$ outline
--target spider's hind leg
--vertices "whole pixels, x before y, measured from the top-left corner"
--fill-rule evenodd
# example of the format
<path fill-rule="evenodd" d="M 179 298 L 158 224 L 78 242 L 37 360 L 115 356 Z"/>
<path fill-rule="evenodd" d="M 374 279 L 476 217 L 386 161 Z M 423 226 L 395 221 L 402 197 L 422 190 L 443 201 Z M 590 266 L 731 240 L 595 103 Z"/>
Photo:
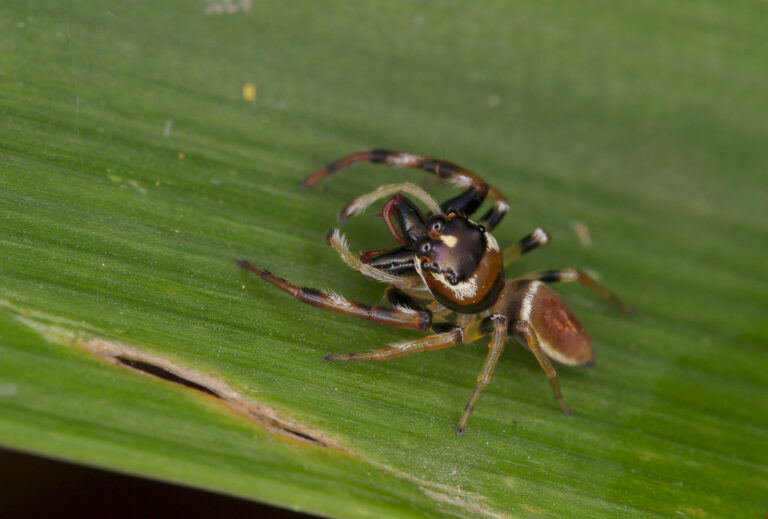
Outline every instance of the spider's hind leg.
<path fill-rule="evenodd" d="M 514 327 L 522 340 L 523 344 L 527 345 L 530 350 L 533 354 L 548 379 L 552 389 L 554 397 L 565 414 L 571 414 L 571 409 L 564 401 L 562 396 L 557 373 L 551 362 L 542 348 L 536 333 L 531 325 L 528 321 L 519 320 L 515 322 Z"/>

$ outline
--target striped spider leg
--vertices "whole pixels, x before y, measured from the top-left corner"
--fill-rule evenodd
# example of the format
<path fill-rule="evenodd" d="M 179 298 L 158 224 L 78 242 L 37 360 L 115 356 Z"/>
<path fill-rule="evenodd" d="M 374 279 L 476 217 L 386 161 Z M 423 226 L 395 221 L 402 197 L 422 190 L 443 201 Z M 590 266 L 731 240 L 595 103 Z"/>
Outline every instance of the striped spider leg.
<path fill-rule="evenodd" d="M 306 287 L 298 286 L 269 272 L 257 268 L 244 259 L 239 259 L 238 263 L 241 267 L 259 276 L 264 280 L 289 294 L 296 299 L 307 304 L 347 316 L 368 320 L 384 325 L 397 328 L 427 330 L 431 328 L 432 314 L 424 308 L 415 309 L 404 306 L 395 307 L 369 306 L 351 301 L 337 294 L 329 293 Z"/>
<path fill-rule="evenodd" d="M 493 202 L 493 206 L 480 220 L 490 231 L 498 224 L 509 209 L 509 203 L 500 191 L 472 172 L 452 162 L 411 154 L 379 149 L 354 153 L 336 160 L 313 174 L 302 182 L 302 187 L 307 188 L 311 187 L 327 176 L 336 171 L 360 162 L 366 162 L 421 170 L 435 175 L 450 185 L 467 191 L 441 204 L 441 211 L 431 211 L 435 214 L 457 211 L 456 206 L 462 206 L 468 215 L 476 210 L 488 196 Z"/>
<path fill-rule="evenodd" d="M 457 434 L 463 434 L 467 421 L 477 402 L 489 383 L 498 360 L 502 352 L 507 335 L 507 318 L 502 315 L 493 315 L 481 320 L 477 320 L 464 327 L 454 327 L 448 331 L 409 341 L 392 344 L 382 348 L 368 351 L 336 354 L 329 354 L 324 357 L 326 361 L 387 360 L 415 353 L 440 350 L 462 344 L 468 344 L 488 335 L 492 335 L 487 357 L 477 378 L 477 382 L 473 392 L 465 407 L 457 428 Z"/>

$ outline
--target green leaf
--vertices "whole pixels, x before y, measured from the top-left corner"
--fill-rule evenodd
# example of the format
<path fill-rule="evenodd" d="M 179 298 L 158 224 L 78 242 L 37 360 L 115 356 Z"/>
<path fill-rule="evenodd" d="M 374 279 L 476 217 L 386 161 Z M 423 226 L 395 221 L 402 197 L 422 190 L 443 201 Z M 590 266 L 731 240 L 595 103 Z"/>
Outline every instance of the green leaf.
<path fill-rule="evenodd" d="M 571 2 L 383 3 L 243 1 L 111 3 L 84 1 L 6 4 L 0 23 L 0 441 L 5 446 L 214 490 L 334 517 L 615 517 L 619 516 L 762 517 L 768 510 L 768 332 L 766 126 L 768 69 L 765 3 Z M 323 363 L 324 353 L 366 350 L 421 334 L 387 329 L 302 305 L 236 266 L 239 256 L 298 284 L 333 290 L 371 305 L 381 301 L 382 286 L 347 269 L 322 240 L 343 204 L 383 183 L 424 180 L 425 174 L 367 165 L 339 173 L 311 192 L 297 187 L 309 172 L 351 151 L 381 146 L 448 159 L 477 172 L 508 196 L 513 208 L 494 234 L 503 246 L 543 225 L 554 242 L 513 265 L 508 275 L 559 267 L 585 268 L 640 310 L 630 319 L 575 285 L 556 288 L 593 336 L 599 361 L 593 369 L 559 368 L 560 382 L 574 415 L 562 415 L 534 358 L 511 341 L 462 438 L 454 430 L 484 358 L 485 343 L 378 363 Z M 394 246 L 373 208 L 346 229 L 354 251 Z M 164 366 L 164 374 L 214 387 L 216 396 L 136 370 L 143 363 Z M 583 246 L 574 228 L 588 228 L 592 246 Z M 429 185 L 440 201 L 456 191 Z"/>

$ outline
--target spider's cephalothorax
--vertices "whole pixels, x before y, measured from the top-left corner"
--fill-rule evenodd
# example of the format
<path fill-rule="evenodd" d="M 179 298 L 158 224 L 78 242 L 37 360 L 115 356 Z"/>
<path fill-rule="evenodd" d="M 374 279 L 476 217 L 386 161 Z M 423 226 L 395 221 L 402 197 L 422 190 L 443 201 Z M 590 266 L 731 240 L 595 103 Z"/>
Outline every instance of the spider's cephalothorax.
<path fill-rule="evenodd" d="M 427 233 L 415 244 L 416 270 L 437 301 L 447 308 L 460 313 L 478 313 L 492 306 L 504 286 L 502 256 L 501 251 L 494 237 L 481 225 L 476 224 L 460 214 L 454 212 L 449 214 L 434 217 L 427 223 Z"/>
<path fill-rule="evenodd" d="M 422 170 L 433 174 L 453 186 L 465 189 L 461 194 L 439 205 L 425 191 L 410 183 L 385 185 L 347 204 L 338 217 L 342 224 L 378 199 L 389 198 L 382 211 L 383 218 L 398 246 L 390 250 L 365 251 L 358 257 L 351 253 L 344 238 L 337 229 L 327 235 L 327 241 L 348 265 L 366 275 L 390 285 L 385 294 L 391 306 L 368 306 L 350 301 L 338 295 L 298 286 L 240 260 L 240 265 L 305 303 L 346 315 L 369 320 L 392 327 L 431 330 L 435 333 L 426 337 L 365 352 L 325 355 L 328 361 L 353 360 L 383 360 L 417 352 L 441 349 L 491 336 L 488 353 L 473 393 L 460 419 L 457 432 L 461 434 L 476 403 L 488 384 L 507 338 L 514 337 L 533 353 L 549 380 L 555 397 L 564 412 L 571 412 L 561 396 L 557 374 L 549 359 L 568 366 L 592 365 L 594 361 L 591 341 L 583 327 L 562 301 L 545 283 L 578 281 L 627 312 L 633 311 L 607 289 L 583 272 L 574 269 L 546 270 L 504 280 L 504 268 L 526 253 L 549 242 L 548 233 L 539 228 L 502 251 L 490 232 L 501 220 L 509 208 L 508 202 L 500 192 L 469 171 L 453 163 L 414 155 L 383 150 L 374 150 L 355 153 L 335 161 L 306 179 L 302 187 L 310 187 L 335 171 L 358 162 L 379 163 Z M 490 197 L 494 204 L 476 223 L 468 218 Z M 405 194 L 421 200 L 429 210 L 427 218 Z"/>

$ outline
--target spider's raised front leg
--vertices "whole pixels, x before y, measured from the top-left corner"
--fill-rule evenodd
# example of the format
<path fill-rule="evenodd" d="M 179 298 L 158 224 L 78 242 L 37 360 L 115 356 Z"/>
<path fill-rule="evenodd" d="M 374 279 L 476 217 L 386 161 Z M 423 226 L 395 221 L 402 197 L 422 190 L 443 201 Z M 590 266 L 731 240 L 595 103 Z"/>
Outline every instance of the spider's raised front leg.
<path fill-rule="evenodd" d="M 367 162 L 421 170 L 435 175 L 449 184 L 459 188 L 467 189 L 464 193 L 442 204 L 440 211 L 433 211 L 434 215 L 440 212 L 446 213 L 453 211 L 461 212 L 468 216 L 472 214 L 488 196 L 494 202 L 492 207 L 480 220 L 485 223 L 489 230 L 493 229 L 501 220 L 509 208 L 509 204 L 505 197 L 495 188 L 470 171 L 456 164 L 447 161 L 410 154 L 385 150 L 371 150 L 358 152 L 341 158 L 314 173 L 303 182 L 302 186 L 306 188 L 313 186 L 325 177 L 334 172 L 360 162 Z"/>
<path fill-rule="evenodd" d="M 424 202 L 432 213 L 437 214 L 443 213 L 441 208 L 433 198 L 421 188 L 409 182 L 404 183 L 384 185 L 369 193 L 362 195 L 346 205 L 339 213 L 338 220 L 341 225 L 344 225 L 351 216 L 359 215 L 369 206 L 376 201 L 400 193 L 407 193 Z"/>
<path fill-rule="evenodd" d="M 623 312 L 633 316 L 635 312 L 634 308 L 624 302 L 613 292 L 582 271 L 570 268 L 564 269 L 540 271 L 531 273 L 514 279 L 515 281 L 520 280 L 540 281 L 549 283 L 556 282 L 572 282 L 577 281 L 594 292 L 603 299 L 609 300 Z"/>
<path fill-rule="evenodd" d="M 298 300 L 308 304 L 344 315 L 367 320 L 388 326 L 398 328 L 427 330 L 431 327 L 432 316 L 430 312 L 424 309 L 416 310 L 405 307 L 393 308 L 377 306 L 368 306 L 348 300 L 339 295 L 326 293 L 315 289 L 297 286 L 284 279 L 274 276 L 270 272 L 260 270 L 245 260 L 241 259 L 237 263 L 245 269 L 259 276 L 266 281 L 286 292 Z"/>

